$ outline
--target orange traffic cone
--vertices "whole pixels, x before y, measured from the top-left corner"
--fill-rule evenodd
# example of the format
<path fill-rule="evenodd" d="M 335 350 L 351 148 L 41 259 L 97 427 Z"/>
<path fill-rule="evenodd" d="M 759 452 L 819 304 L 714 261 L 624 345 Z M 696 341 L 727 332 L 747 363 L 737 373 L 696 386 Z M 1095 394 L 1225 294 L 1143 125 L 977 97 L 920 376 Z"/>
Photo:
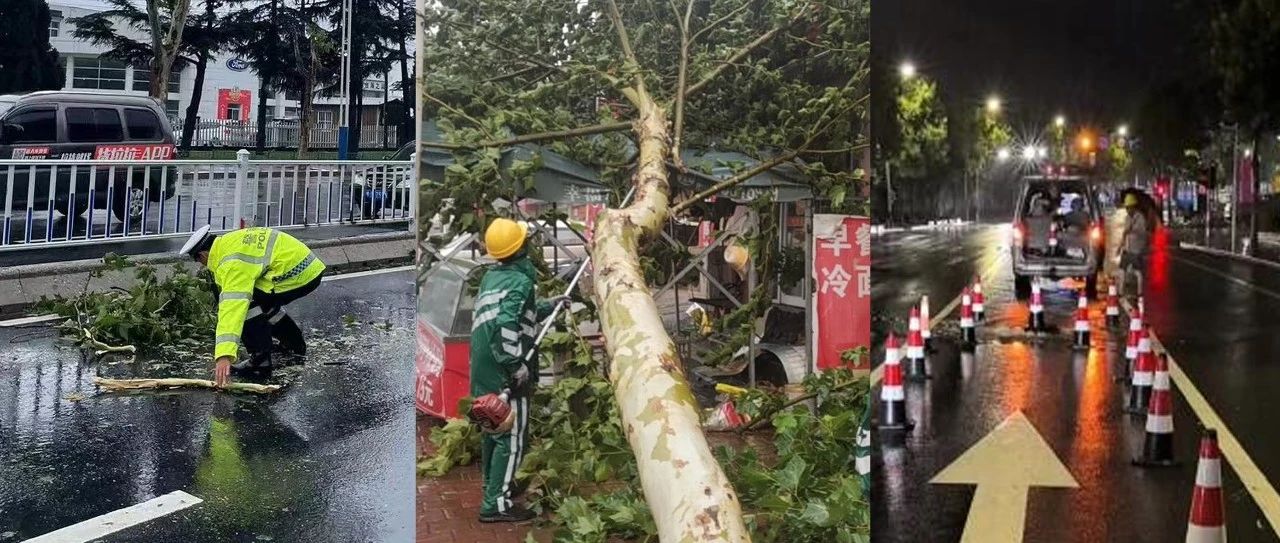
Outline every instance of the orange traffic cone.
<path fill-rule="evenodd" d="M 971 295 L 968 286 L 963 291 L 961 297 L 960 324 L 962 335 L 962 349 L 965 351 L 972 351 L 976 345 L 976 334 Z"/>
<path fill-rule="evenodd" d="M 1030 311 L 1029 316 L 1028 330 L 1034 332 L 1041 332 L 1045 330 L 1044 308 L 1042 294 L 1039 284 L 1033 282 L 1029 307 Z"/>
<path fill-rule="evenodd" d="M 985 314 L 984 297 L 982 287 L 981 278 L 975 275 L 972 290 L 972 304 L 974 316 L 976 321 L 981 321 L 985 320 Z"/>
<path fill-rule="evenodd" d="M 1151 351 L 1148 336 L 1149 331 L 1144 326 L 1139 343 L 1139 352 L 1131 381 L 1128 412 L 1132 414 L 1143 414 L 1147 412 L 1154 377 L 1155 365 L 1154 355 Z"/>
<path fill-rule="evenodd" d="M 1124 356 L 1125 360 L 1125 366 L 1124 371 L 1117 375 L 1117 381 L 1128 382 L 1132 380 L 1132 373 L 1138 357 L 1139 345 L 1141 339 L 1142 323 L 1142 318 L 1140 313 L 1132 317 L 1129 321 L 1129 328 Z"/>
<path fill-rule="evenodd" d="M 921 321 L 918 307 L 913 307 L 910 314 L 907 341 L 908 376 L 914 380 L 922 380 L 926 378 L 926 371 L 923 339 L 921 333 Z"/>
<path fill-rule="evenodd" d="M 1221 484 L 1221 453 L 1218 446 L 1216 430 L 1207 429 L 1201 441 L 1196 479 L 1189 516 L 1186 543 L 1226 543 L 1225 512 Z"/>
<path fill-rule="evenodd" d="M 1173 439 L 1172 396 L 1168 371 L 1168 362 L 1166 353 L 1160 353 L 1154 374 L 1153 387 L 1146 418 L 1143 454 L 1132 462 L 1137 465 L 1147 467 L 1168 467 L 1177 465 L 1173 453 Z"/>
<path fill-rule="evenodd" d="M 907 418 L 905 410 L 905 395 L 903 385 L 903 377 L 900 362 L 900 353 L 896 337 L 891 332 L 886 341 L 885 350 L 884 368 L 881 387 L 881 408 L 878 427 L 882 431 L 902 431 L 911 429 L 913 425 Z"/>
<path fill-rule="evenodd" d="M 1118 303 L 1118 293 L 1116 285 L 1112 284 L 1108 286 L 1108 293 L 1106 311 L 1106 321 L 1108 326 L 1118 326 L 1120 321 L 1120 309 Z"/>
<path fill-rule="evenodd" d="M 1079 349 L 1088 349 L 1090 346 L 1090 327 L 1088 313 L 1088 299 L 1083 289 L 1078 293 L 1077 308 L 1075 313 L 1074 328 L 1074 342 L 1073 347 Z"/>

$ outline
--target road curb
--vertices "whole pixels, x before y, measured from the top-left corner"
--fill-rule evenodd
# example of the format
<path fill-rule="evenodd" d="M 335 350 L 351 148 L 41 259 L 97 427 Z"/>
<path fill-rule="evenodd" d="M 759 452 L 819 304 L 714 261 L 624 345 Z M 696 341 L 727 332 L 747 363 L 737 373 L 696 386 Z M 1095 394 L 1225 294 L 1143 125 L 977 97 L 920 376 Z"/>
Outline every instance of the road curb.
<path fill-rule="evenodd" d="M 1262 265 L 1277 269 L 1280 269 L 1280 263 L 1251 256 L 1238 254 L 1233 252 L 1209 247 L 1186 242 L 1179 242 L 1179 247 L 1183 249 L 1195 251 L 1217 256 L 1222 256 L 1232 258 L 1250 263 Z"/>
<path fill-rule="evenodd" d="M 133 273 L 130 269 L 105 271 L 103 260 L 99 258 L 64 262 L 44 263 L 0 268 L 0 316 L 17 316 L 36 303 L 43 297 L 68 296 L 86 292 L 100 292 L 116 288 L 126 288 L 133 284 Z M 376 268 L 407 264 L 413 262 L 414 234 L 410 232 L 382 232 L 371 234 L 307 241 L 308 245 L 331 271 L 340 271 Z M 128 257 L 132 262 L 157 266 L 161 275 L 170 273 L 170 265 L 192 266 L 190 259 L 171 253 L 156 253 Z"/>

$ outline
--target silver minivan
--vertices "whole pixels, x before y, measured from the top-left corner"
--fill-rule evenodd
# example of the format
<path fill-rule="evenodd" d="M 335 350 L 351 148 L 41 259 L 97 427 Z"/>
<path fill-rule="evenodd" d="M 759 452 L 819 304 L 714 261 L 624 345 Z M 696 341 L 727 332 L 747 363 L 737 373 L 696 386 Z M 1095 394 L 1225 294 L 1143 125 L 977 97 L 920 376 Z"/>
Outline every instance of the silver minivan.
<path fill-rule="evenodd" d="M 1011 239 L 1012 264 L 1017 298 L 1022 299 L 1030 296 L 1032 281 L 1037 278 L 1056 279 L 1070 277 L 1085 281 L 1087 296 L 1097 298 L 1097 280 L 1105 259 L 1105 237 L 1104 218 L 1093 187 L 1085 178 L 1077 176 L 1036 176 L 1024 176 L 1015 211 Z"/>

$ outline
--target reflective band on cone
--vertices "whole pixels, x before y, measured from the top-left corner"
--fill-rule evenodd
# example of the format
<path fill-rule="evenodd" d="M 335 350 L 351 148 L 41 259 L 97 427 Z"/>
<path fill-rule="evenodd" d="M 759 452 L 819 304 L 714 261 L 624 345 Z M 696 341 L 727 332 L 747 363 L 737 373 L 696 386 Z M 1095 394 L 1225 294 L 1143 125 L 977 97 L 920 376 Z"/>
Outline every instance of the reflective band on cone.
<path fill-rule="evenodd" d="M 884 369 L 881 384 L 881 395 L 882 405 L 878 425 L 878 429 L 885 431 L 892 431 L 909 430 L 913 424 L 907 420 L 905 409 L 905 397 L 902 372 L 900 361 L 900 353 L 896 337 L 891 333 L 886 341 L 885 350 Z"/>
<path fill-rule="evenodd" d="M 1173 398 L 1170 389 L 1167 355 L 1162 352 L 1157 361 L 1145 427 L 1145 438 L 1142 456 L 1134 459 L 1134 464 L 1149 467 L 1165 467 L 1177 465 L 1173 453 L 1173 435 L 1174 427 L 1172 415 L 1172 406 Z"/>
<path fill-rule="evenodd" d="M 985 312 L 983 291 L 980 277 L 975 276 L 972 289 L 972 301 L 974 316 L 977 321 L 981 321 L 985 319 Z"/>
<path fill-rule="evenodd" d="M 910 314 L 907 342 L 908 375 L 915 380 L 923 380 L 926 376 L 924 344 L 921 334 L 921 321 L 918 307 L 913 307 Z"/>
<path fill-rule="evenodd" d="M 931 329 L 929 300 L 927 295 L 922 295 L 920 302 L 920 323 L 921 335 L 927 347 L 932 337 Z"/>
<path fill-rule="evenodd" d="M 1119 325 L 1120 310 L 1118 302 L 1118 292 L 1116 286 L 1113 284 L 1108 286 L 1108 292 L 1106 312 L 1107 323 L 1112 326 Z"/>
<path fill-rule="evenodd" d="M 1129 331 L 1126 344 L 1125 353 L 1125 366 L 1123 375 L 1117 375 L 1117 381 L 1127 382 L 1131 381 L 1134 368 L 1138 356 L 1142 325 L 1141 315 L 1133 317 L 1129 321 Z"/>
<path fill-rule="evenodd" d="M 1218 447 L 1216 430 L 1208 429 L 1201 441 L 1195 485 L 1190 509 L 1186 539 L 1186 543 L 1226 543 L 1225 512 L 1221 484 L 1221 453 Z"/>

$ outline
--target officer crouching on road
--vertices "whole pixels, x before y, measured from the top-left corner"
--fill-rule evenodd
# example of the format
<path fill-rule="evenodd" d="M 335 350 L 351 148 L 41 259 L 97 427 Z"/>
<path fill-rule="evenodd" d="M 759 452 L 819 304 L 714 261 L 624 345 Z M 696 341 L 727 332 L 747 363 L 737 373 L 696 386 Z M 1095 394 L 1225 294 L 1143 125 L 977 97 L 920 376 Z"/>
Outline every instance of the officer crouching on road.
<path fill-rule="evenodd" d="M 521 463 L 528 439 L 529 399 L 532 395 L 538 370 L 538 359 L 535 342 L 536 326 L 551 313 L 555 305 L 569 301 L 569 296 L 558 296 L 549 300 L 535 301 L 536 270 L 528 255 L 528 225 L 499 217 L 488 226 L 484 238 L 486 252 L 499 263 L 486 271 L 481 281 L 473 312 L 473 327 L 470 345 L 470 371 L 471 395 L 476 398 L 510 389 L 508 400 L 514 421 L 510 431 L 484 434 L 482 442 L 482 465 L 483 495 L 479 520 L 483 523 L 528 521 L 537 515 L 513 502 L 517 493 L 515 475 Z"/>
<path fill-rule="evenodd" d="M 271 375 L 272 338 L 277 339 L 285 352 L 299 356 L 306 355 L 306 342 L 299 327 L 284 310 L 284 306 L 312 292 L 320 285 L 325 266 L 304 243 L 284 232 L 262 227 L 245 228 L 216 236 L 211 233 L 208 224 L 193 234 L 179 252 L 192 257 L 211 271 L 218 296 L 218 314 L 215 345 L 215 383 L 225 387 L 229 374 L 264 379 Z M 249 354 L 249 360 L 236 362 L 241 342 Z"/>

